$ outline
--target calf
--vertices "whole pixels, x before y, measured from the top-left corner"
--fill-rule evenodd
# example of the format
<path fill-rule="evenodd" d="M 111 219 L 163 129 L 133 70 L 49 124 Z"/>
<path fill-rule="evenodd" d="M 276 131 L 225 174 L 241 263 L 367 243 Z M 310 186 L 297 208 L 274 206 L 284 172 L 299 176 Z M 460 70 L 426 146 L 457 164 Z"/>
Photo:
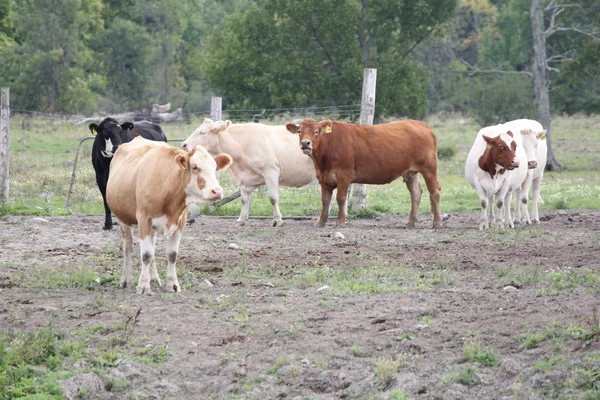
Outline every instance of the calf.
<path fill-rule="evenodd" d="M 138 136 L 151 140 L 167 142 L 167 139 L 162 129 L 159 125 L 147 121 L 133 122 L 126 122 L 121 125 L 113 118 L 106 118 L 99 124 L 93 123 L 89 125 L 89 129 L 95 137 L 92 149 L 92 162 L 95 172 L 97 185 L 102 195 L 105 212 L 105 221 L 103 229 L 108 230 L 112 229 L 113 225 L 110 209 L 106 200 L 106 186 L 109 176 L 110 165 L 114 154 L 121 144 L 129 142 L 134 138 Z"/>
<path fill-rule="evenodd" d="M 325 121 L 319 122 L 307 117 L 301 124 L 287 123 L 286 127 L 290 133 L 297 134 L 300 148 L 307 155 L 312 159 L 322 191 L 322 211 L 315 225 L 321 227 L 326 226 L 333 189 L 337 188 L 337 201 L 339 209 L 337 224 L 343 226 L 346 222 L 346 206 L 348 190 L 351 183 L 374 184 L 388 184 L 401 176 L 404 180 L 411 196 L 411 210 L 408 223 L 411 228 L 415 225 L 422 192 L 418 177 L 419 172 L 424 177 L 430 196 L 434 227 L 442 227 L 440 209 L 440 187 L 437 177 L 437 140 L 429 125 L 419 121 L 408 120 L 379 125 L 356 125 L 340 122 Z"/>
<path fill-rule="evenodd" d="M 273 206 L 273 226 L 281 226 L 283 222 L 279 206 L 278 186 L 300 187 L 315 181 L 315 169 L 311 160 L 302 153 L 295 143 L 295 139 L 288 134 L 284 126 L 270 126 L 257 123 L 233 124 L 229 121 L 214 121 L 206 119 L 182 144 L 183 149 L 191 148 L 196 145 L 202 145 L 213 155 L 223 152 L 230 154 L 234 161 L 229 173 L 240 187 L 242 207 L 237 223 L 241 226 L 245 224 L 249 217 L 252 191 L 259 187 L 266 185 L 270 201 Z"/>
<path fill-rule="evenodd" d="M 216 179 L 216 170 L 225 170 L 233 162 L 229 155 L 221 154 L 213 158 L 202 146 L 196 146 L 187 152 L 164 143 L 151 141 L 137 137 L 133 142 L 121 145 L 114 156 L 106 190 L 107 202 L 120 223 L 123 237 L 124 265 L 120 287 L 131 287 L 133 283 L 132 260 L 132 226 L 137 224 L 142 264 L 142 268 L 137 288 L 137 294 L 151 293 L 150 283 L 152 279 L 161 285 L 155 263 L 155 233 L 163 234 L 167 239 L 166 250 L 168 267 L 165 290 L 177 292 L 181 290 L 177 277 L 175 265 L 181 236 L 187 220 L 187 206 L 193 203 L 215 201 L 222 198 L 224 192 Z"/>

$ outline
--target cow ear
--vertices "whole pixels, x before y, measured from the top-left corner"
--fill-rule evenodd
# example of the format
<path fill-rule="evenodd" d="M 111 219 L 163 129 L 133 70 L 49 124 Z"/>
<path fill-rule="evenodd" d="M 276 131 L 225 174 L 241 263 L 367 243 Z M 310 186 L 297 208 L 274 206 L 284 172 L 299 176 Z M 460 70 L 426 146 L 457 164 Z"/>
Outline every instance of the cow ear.
<path fill-rule="evenodd" d="M 318 124 L 318 129 L 320 133 L 331 133 L 332 131 L 332 123 L 330 120 L 326 120 L 319 123 Z"/>
<path fill-rule="evenodd" d="M 486 143 L 486 148 L 492 148 L 494 143 L 493 139 L 485 135 L 482 136 Z"/>
<path fill-rule="evenodd" d="M 213 122 L 213 120 L 209 118 L 205 118 L 203 123 L 210 124 L 214 123 Z"/>
<path fill-rule="evenodd" d="M 189 169 L 188 168 L 189 164 L 189 158 L 187 153 L 180 153 L 176 155 L 175 160 L 178 166 L 183 170 Z"/>
<path fill-rule="evenodd" d="M 514 151 L 516 151 L 517 145 L 518 144 L 514 141 L 512 141 L 511 144 L 511 149 Z"/>
<path fill-rule="evenodd" d="M 512 132 L 510 131 L 505 132 L 508 134 L 506 135 L 509 135 L 512 139 L 514 137 Z"/>
<path fill-rule="evenodd" d="M 98 132 L 97 131 L 98 125 L 94 123 L 91 123 L 89 126 L 89 128 L 91 132 L 94 136 L 96 136 Z"/>
<path fill-rule="evenodd" d="M 543 130 L 542 132 L 538 132 L 536 135 L 536 137 L 540 140 L 546 140 L 547 135 L 546 137 L 547 130 Z"/>
<path fill-rule="evenodd" d="M 298 132 L 299 126 L 293 123 L 289 122 L 285 124 L 285 126 L 288 131 L 293 134 L 295 134 Z"/>
<path fill-rule="evenodd" d="M 223 153 L 215 157 L 214 158 L 215 161 L 217 165 L 217 170 L 220 171 L 224 171 L 231 165 L 233 161 L 231 156 L 229 154 Z"/>
<path fill-rule="evenodd" d="M 227 129 L 231 123 L 232 122 L 228 120 L 226 121 L 219 121 L 215 123 L 214 122 L 214 126 L 212 130 L 218 133 Z"/>
<path fill-rule="evenodd" d="M 131 122 L 124 122 L 121 126 L 121 127 L 125 134 L 134 128 L 134 124 Z"/>

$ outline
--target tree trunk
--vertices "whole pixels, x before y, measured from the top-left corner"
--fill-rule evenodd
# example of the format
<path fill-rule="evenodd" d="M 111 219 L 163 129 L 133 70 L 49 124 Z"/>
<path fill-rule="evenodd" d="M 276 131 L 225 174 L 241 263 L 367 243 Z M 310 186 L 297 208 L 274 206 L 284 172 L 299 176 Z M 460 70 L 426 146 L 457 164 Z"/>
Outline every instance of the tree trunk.
<path fill-rule="evenodd" d="M 546 170 L 552 171 L 564 167 L 556 159 L 553 150 L 551 138 L 550 117 L 549 84 L 546 67 L 546 45 L 544 23 L 544 12 L 542 0 L 531 0 L 531 5 L 530 14 L 533 44 L 533 51 L 532 68 L 534 92 L 535 99 L 539 115 L 539 121 L 547 131 L 546 136 L 547 136 L 548 156 L 546 166 Z"/>

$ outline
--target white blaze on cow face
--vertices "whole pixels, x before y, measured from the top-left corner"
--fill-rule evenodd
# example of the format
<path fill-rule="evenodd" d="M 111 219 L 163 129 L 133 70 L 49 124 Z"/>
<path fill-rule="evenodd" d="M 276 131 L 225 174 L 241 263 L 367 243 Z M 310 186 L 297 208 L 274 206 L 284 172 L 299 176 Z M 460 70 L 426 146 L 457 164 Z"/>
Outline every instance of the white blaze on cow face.
<path fill-rule="evenodd" d="M 105 150 L 102 151 L 102 155 L 107 158 L 110 158 L 114 156 L 113 149 L 114 146 L 110 137 L 107 137 L 105 140 Z"/>
<path fill-rule="evenodd" d="M 530 129 L 523 129 L 521 131 L 523 146 L 527 157 L 528 165 L 528 169 L 533 169 L 537 168 L 538 164 L 538 153 L 537 149 L 542 133 L 537 133 Z"/>
<path fill-rule="evenodd" d="M 186 206 L 193 203 L 210 202 L 220 200 L 223 196 L 223 190 L 216 177 L 216 170 L 224 170 L 228 168 L 232 161 L 230 156 L 226 154 L 221 154 L 217 157 L 213 158 L 204 147 L 198 145 L 190 152 L 189 167 L 191 172 L 190 179 L 185 189 L 186 197 Z"/>
<path fill-rule="evenodd" d="M 507 147 L 512 149 L 514 153 L 515 149 L 516 151 L 516 146 L 517 146 L 514 139 L 512 135 L 510 135 L 507 133 L 503 133 L 499 135 L 499 138 L 504 141 Z M 518 167 L 520 164 L 518 157 L 515 152 L 515 155 L 512 161 L 512 165 L 508 166 L 504 165 L 496 165 L 498 171 L 505 168 L 511 170 Z"/>

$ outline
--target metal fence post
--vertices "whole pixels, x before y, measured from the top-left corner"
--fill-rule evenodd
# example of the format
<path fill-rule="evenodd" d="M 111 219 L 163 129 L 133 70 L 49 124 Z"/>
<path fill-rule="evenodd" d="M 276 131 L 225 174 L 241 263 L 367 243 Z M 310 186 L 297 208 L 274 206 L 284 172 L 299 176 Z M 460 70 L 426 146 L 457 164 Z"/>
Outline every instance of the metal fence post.
<path fill-rule="evenodd" d="M 375 110 L 375 103 L 376 81 L 377 71 L 376 69 L 364 68 L 360 119 L 360 124 L 372 124 Z M 351 211 L 357 213 L 366 207 L 367 188 L 367 184 L 354 184 L 353 187 L 351 203 Z"/>
<path fill-rule="evenodd" d="M 9 116 L 10 112 L 9 103 L 9 96 L 10 88 L 1 88 L 0 103 L 0 206 L 5 206 L 8 204 L 9 194 Z"/>
<path fill-rule="evenodd" d="M 211 108 L 210 115 L 212 120 L 214 121 L 218 121 L 222 119 L 222 98 L 220 97 L 211 97 Z"/>

